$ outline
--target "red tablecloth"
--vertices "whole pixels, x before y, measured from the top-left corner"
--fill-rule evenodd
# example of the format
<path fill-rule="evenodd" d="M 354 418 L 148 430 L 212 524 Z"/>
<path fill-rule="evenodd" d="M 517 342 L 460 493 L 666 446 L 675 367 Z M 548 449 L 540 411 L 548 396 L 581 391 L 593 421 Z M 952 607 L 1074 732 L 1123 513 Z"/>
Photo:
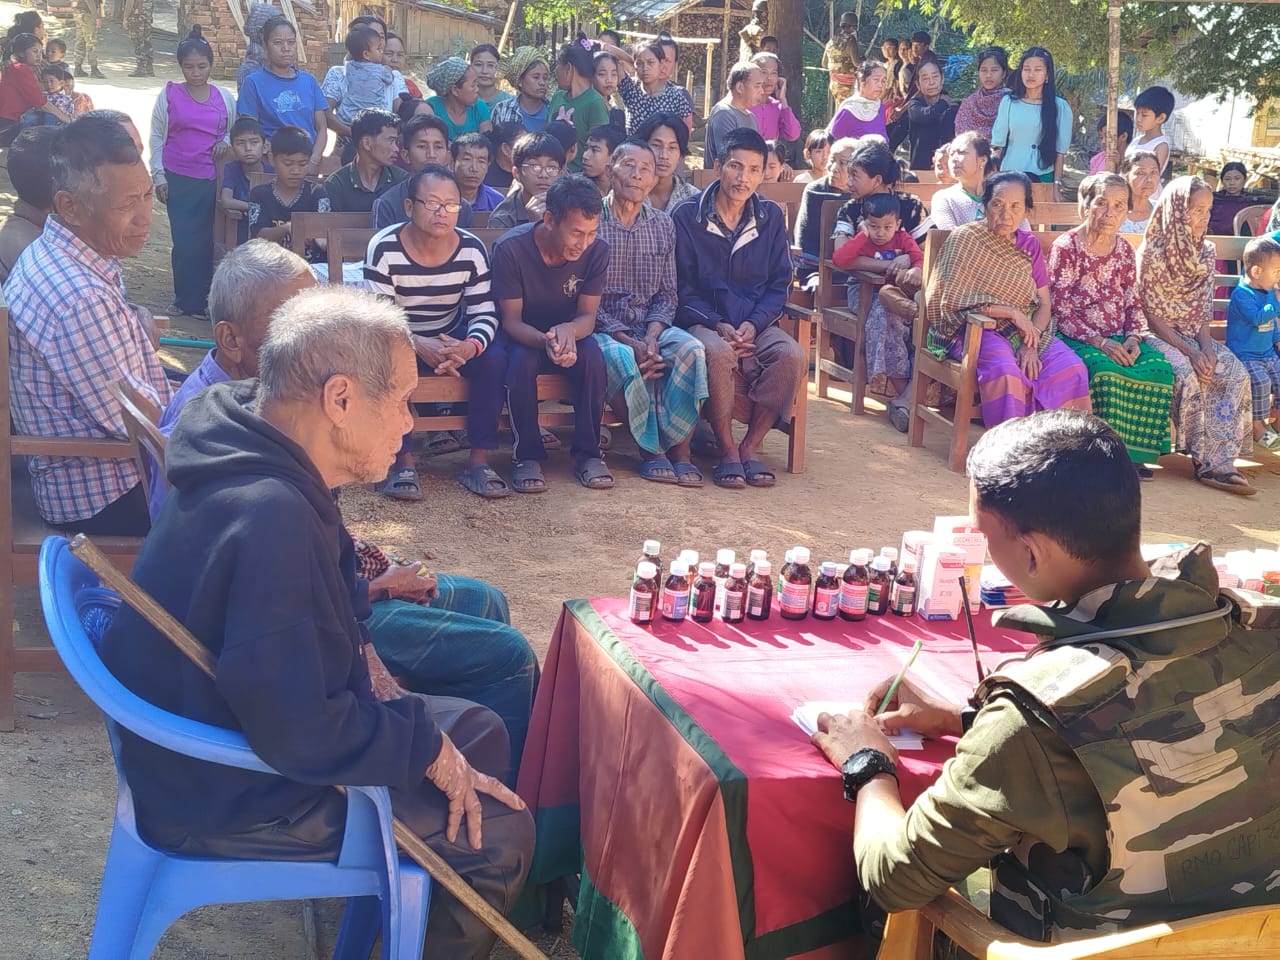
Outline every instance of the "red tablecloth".
<path fill-rule="evenodd" d="M 582 869 L 583 880 L 574 939 L 584 958 L 786 958 L 839 942 L 851 934 L 856 881 L 850 843 L 854 810 L 841 797 L 838 775 L 789 717 L 794 707 L 807 700 L 860 700 L 879 679 L 898 671 L 916 637 L 926 640 L 912 676 L 960 702 L 975 684 L 974 658 L 962 622 L 872 616 L 861 622 L 771 619 L 742 625 L 657 622 L 650 630 L 630 623 L 622 599 L 567 602 L 548 655 L 519 779 L 519 790 L 534 810 L 540 830 L 532 883 Z M 900 754 L 900 780 L 905 803 L 927 788 L 954 747 L 950 741 L 927 741 L 924 751 Z M 979 641 L 987 667 L 1025 648 L 1028 638 L 996 632 L 985 613 L 977 619 Z"/>

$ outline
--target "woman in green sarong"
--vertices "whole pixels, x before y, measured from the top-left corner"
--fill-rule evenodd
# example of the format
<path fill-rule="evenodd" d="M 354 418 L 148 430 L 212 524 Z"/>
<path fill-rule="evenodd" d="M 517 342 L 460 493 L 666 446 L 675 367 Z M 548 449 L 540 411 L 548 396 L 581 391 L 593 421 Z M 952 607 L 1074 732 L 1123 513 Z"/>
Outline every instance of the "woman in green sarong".
<path fill-rule="evenodd" d="M 1147 465 L 1170 451 L 1170 413 L 1174 380 L 1172 368 L 1160 353 L 1143 340 L 1148 326 L 1137 293 L 1135 251 L 1117 232 L 1129 211 L 1130 189 L 1124 178 L 1105 172 L 1085 178 L 1079 189 L 1082 224 L 1056 240 L 1049 255 L 1051 301 L 1059 335 L 1079 356 L 1088 370 L 1090 394 L 1094 413 L 1109 423 L 1123 440 L 1143 479 L 1153 476 Z"/>

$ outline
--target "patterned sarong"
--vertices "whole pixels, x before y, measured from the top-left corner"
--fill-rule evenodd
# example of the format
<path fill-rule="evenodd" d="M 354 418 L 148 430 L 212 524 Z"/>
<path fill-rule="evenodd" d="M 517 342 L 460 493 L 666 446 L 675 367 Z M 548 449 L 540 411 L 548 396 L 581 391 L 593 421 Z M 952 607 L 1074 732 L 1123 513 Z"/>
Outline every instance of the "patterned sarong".
<path fill-rule="evenodd" d="M 606 398 L 611 398 L 621 391 L 625 398 L 630 431 L 638 446 L 650 454 L 661 454 L 690 436 L 697 422 L 701 406 L 709 395 L 704 348 L 695 337 L 678 328 L 667 327 L 658 339 L 659 353 L 668 366 L 662 378 L 646 381 L 642 378 L 632 349 L 606 334 L 594 334 L 604 356 L 607 377 Z"/>
<path fill-rule="evenodd" d="M 1139 357 L 1133 366 L 1125 367 L 1115 362 L 1101 350 L 1074 339 L 1062 337 L 1063 341 L 1080 357 L 1089 372 L 1089 388 L 1094 413 L 1104 420 L 1120 435 L 1134 463 L 1152 463 L 1171 450 L 1170 411 L 1173 398 L 1174 376 L 1172 368 L 1159 351 L 1146 343 L 1141 343 Z M 1123 338 L 1118 336 L 1111 339 L 1121 343 Z"/>

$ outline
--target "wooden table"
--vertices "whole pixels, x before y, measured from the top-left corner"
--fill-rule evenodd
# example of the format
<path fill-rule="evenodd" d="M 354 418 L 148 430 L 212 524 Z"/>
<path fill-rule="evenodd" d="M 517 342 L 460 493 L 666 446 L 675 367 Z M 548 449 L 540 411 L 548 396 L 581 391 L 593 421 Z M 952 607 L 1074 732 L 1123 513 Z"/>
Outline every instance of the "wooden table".
<path fill-rule="evenodd" d="M 582 872 L 573 940 L 583 959 L 724 960 L 843 955 L 836 947 L 855 933 L 857 885 L 851 847 L 853 808 L 842 799 L 838 775 L 789 717 L 803 701 L 860 699 L 880 678 L 897 672 L 916 636 L 926 641 L 912 674 L 958 702 L 970 693 L 975 680 L 972 654 L 962 622 L 876 617 L 860 622 L 771 619 L 742 626 L 657 623 L 652 629 L 633 626 L 621 599 L 567 601 L 547 656 L 519 778 L 519 791 L 534 811 L 539 837 L 530 883 Z M 955 746 L 942 739 L 899 757 L 903 801 L 910 801 L 932 782 Z M 1025 649 L 1030 638 L 995 631 L 985 613 L 977 620 L 986 666 Z"/>

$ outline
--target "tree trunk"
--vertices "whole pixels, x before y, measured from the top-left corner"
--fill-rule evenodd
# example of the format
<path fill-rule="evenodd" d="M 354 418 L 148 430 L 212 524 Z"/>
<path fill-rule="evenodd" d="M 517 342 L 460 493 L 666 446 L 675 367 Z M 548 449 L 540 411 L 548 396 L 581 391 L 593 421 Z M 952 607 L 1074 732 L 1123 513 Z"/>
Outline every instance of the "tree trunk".
<path fill-rule="evenodd" d="M 786 79 L 787 100 L 798 118 L 801 114 L 803 101 L 804 66 L 803 57 L 804 22 L 804 0 L 770 0 L 768 10 L 768 34 L 775 36 L 779 39 L 780 76 Z M 801 138 L 805 135 L 802 129 Z"/>

